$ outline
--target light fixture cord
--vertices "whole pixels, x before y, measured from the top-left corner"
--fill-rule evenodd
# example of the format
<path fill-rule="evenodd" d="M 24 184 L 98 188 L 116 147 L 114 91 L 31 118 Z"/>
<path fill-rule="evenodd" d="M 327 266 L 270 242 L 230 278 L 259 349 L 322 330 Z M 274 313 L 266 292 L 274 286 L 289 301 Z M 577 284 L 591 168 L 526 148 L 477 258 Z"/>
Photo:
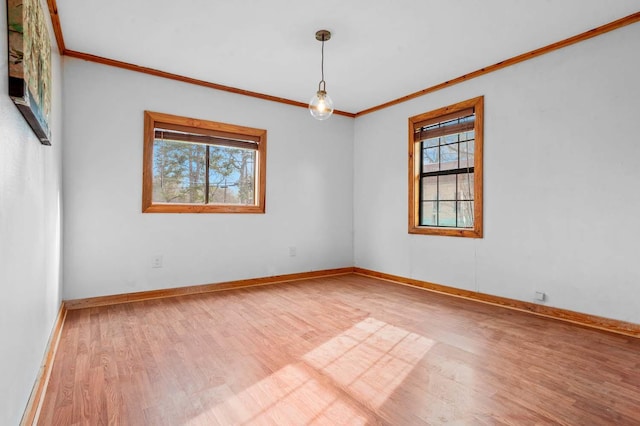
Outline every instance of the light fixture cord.
<path fill-rule="evenodd" d="M 325 36 L 323 33 L 322 37 L 321 58 L 321 81 L 320 81 L 318 90 L 320 91 L 321 90 L 326 91 L 326 83 L 324 79 L 324 50 Z"/>

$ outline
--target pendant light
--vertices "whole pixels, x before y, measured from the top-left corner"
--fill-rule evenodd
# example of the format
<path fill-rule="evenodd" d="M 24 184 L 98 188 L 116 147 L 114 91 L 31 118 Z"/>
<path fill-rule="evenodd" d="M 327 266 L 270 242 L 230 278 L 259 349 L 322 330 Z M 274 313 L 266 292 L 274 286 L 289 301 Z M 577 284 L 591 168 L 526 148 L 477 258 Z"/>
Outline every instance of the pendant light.
<path fill-rule="evenodd" d="M 331 38 L 331 33 L 327 30 L 320 30 L 316 32 L 315 36 L 317 40 L 322 42 L 321 76 L 321 80 L 318 86 L 318 91 L 312 98 L 309 104 L 309 111 L 314 118 L 318 120 L 326 120 L 331 116 L 334 110 L 333 102 L 326 91 L 326 84 L 324 78 L 324 43 Z"/>

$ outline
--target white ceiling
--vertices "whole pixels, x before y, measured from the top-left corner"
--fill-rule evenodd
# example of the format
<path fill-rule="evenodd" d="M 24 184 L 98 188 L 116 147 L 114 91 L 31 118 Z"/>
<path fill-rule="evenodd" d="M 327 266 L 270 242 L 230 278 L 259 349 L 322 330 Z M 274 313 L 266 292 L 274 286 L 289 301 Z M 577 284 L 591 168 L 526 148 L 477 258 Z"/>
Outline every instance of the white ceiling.
<path fill-rule="evenodd" d="M 640 0 L 329 0 L 313 2 L 306 0 L 56 0 L 66 48 L 207 81 L 307 103 L 316 90 L 320 77 L 320 43 L 314 37 L 316 30 L 326 28 L 334 34 L 325 45 L 325 78 L 328 91 L 339 110 L 355 113 L 523 53 L 569 37 L 639 11 Z"/>

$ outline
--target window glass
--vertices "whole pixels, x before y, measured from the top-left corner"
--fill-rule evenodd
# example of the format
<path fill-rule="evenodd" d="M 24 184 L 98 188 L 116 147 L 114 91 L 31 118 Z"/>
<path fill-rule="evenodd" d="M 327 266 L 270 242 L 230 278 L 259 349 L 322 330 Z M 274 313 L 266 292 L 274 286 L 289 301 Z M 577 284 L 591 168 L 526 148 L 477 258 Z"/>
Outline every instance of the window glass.
<path fill-rule="evenodd" d="M 145 131 L 143 175 L 143 212 L 238 213 L 264 213 L 265 193 L 266 145 L 266 131 L 264 130 L 202 120 L 198 120 L 159 113 L 145 112 Z"/>
<path fill-rule="evenodd" d="M 410 203 L 409 232 L 413 233 L 470 237 L 482 237 L 482 141 L 483 98 L 479 97 L 410 118 L 409 122 L 411 132 L 410 149 L 410 180 L 409 197 Z"/>

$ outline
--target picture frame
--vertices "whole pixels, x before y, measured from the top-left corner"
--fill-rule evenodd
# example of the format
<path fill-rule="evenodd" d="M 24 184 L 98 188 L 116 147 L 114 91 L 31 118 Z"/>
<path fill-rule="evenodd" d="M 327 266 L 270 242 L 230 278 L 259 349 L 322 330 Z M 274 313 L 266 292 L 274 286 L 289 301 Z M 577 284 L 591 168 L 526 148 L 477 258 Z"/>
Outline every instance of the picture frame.
<path fill-rule="evenodd" d="M 44 13 L 39 0 L 7 0 L 8 45 L 9 65 L 9 95 L 40 141 L 44 145 L 51 145 L 51 134 L 49 126 L 51 111 L 51 43 Z"/>

